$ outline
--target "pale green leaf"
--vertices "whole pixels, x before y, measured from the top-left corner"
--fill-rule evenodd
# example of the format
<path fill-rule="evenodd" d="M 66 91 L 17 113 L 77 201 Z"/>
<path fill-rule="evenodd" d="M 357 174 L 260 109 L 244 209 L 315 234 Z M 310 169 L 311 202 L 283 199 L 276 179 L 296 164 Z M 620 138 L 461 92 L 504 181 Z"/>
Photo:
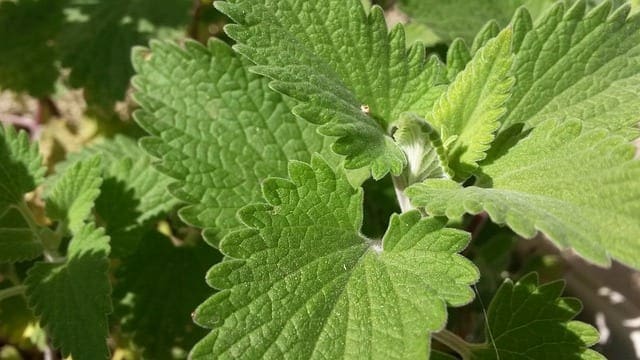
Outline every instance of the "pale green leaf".
<path fill-rule="evenodd" d="M 108 329 L 107 314 L 111 312 L 110 289 L 108 274 L 109 239 L 100 228 L 96 229 L 93 224 L 87 224 L 77 231 L 69 246 L 66 261 L 55 263 L 38 262 L 30 269 L 25 282 L 28 287 L 27 294 L 29 304 L 52 340 L 54 346 L 60 349 L 64 357 L 71 356 L 76 360 L 93 359 L 107 359 L 109 355 L 107 344 Z"/>
<path fill-rule="evenodd" d="M 402 112 L 412 112 L 424 118 L 431 110 L 434 102 L 443 90 L 441 86 L 446 80 L 444 68 L 435 57 L 427 61 L 423 45 L 415 44 L 407 50 L 403 27 L 398 25 L 389 33 L 381 9 L 375 5 L 368 14 L 359 0 L 332 0 L 318 1 L 296 0 L 234 0 L 225 2 L 215 2 L 216 6 L 238 23 L 226 26 L 227 33 L 239 43 L 233 48 L 258 65 L 252 70 L 273 79 L 271 87 L 300 101 L 293 112 L 306 120 L 321 125 L 319 129 L 322 134 L 337 138 L 332 149 L 337 153 L 346 156 L 346 168 L 357 168 L 370 166 L 373 177 L 378 179 L 390 172 L 397 176 L 402 170 L 406 161 L 404 154 L 388 135 Z"/>
<path fill-rule="evenodd" d="M 36 237 L 22 217 L 20 213 L 15 209 L 11 209 L 4 214 L 0 215 L 0 263 L 9 263 L 33 259 L 41 255 L 43 251 L 43 247 L 41 241 Z"/>
<path fill-rule="evenodd" d="M 448 161 L 445 148 L 440 135 L 437 130 L 433 129 L 425 120 L 414 114 L 410 113 L 401 114 L 401 119 L 396 123 L 397 129 L 393 132 L 393 137 L 399 147 L 403 150 L 407 157 L 407 166 L 400 175 L 394 178 L 394 184 L 396 189 L 400 191 L 404 190 L 409 185 L 423 181 L 429 178 L 450 178 L 450 171 L 448 167 Z"/>
<path fill-rule="evenodd" d="M 52 186 L 46 197 L 46 210 L 47 216 L 54 220 L 62 221 L 73 232 L 78 231 L 84 224 L 90 215 L 96 199 L 100 193 L 100 188 L 102 184 L 101 172 L 101 157 L 95 156 L 84 161 L 78 162 L 63 173 Z"/>
<path fill-rule="evenodd" d="M 635 127 L 639 120 L 640 104 L 640 13 L 628 17 L 629 7 L 624 5 L 611 13 L 612 5 L 608 0 L 589 12 L 584 1 L 577 1 L 575 5 L 565 10 L 564 2 L 558 2 L 549 13 L 538 21 L 533 29 L 523 34 L 531 21 L 524 10 L 516 16 L 518 37 L 523 39 L 513 46 L 517 49 L 514 69 L 516 80 L 512 95 L 507 104 L 508 110 L 503 128 L 522 122 L 534 127 L 549 119 L 579 118 L 584 121 L 587 128 L 603 127 L 628 138 L 636 137 L 639 133 Z"/>
<path fill-rule="evenodd" d="M 448 165 L 458 178 L 464 179 L 477 168 L 477 162 L 485 158 L 485 152 L 489 147 L 494 138 L 494 132 L 499 128 L 501 119 L 505 112 L 505 103 L 509 97 L 514 80 L 510 73 L 512 64 L 511 43 L 511 29 L 506 29 L 494 39 L 488 41 L 486 45 L 476 52 L 473 58 L 463 71 L 458 74 L 453 82 L 435 105 L 433 112 L 427 118 L 428 122 L 440 132 L 442 138 L 445 142 L 452 137 L 456 138 L 446 146 Z"/>
<path fill-rule="evenodd" d="M 473 348 L 471 359 L 500 359 L 504 360 L 529 359 L 586 360 L 605 359 L 603 356 L 588 348 L 597 343 L 599 336 L 597 330 L 588 324 L 572 320 L 582 309 L 580 301 L 574 298 L 561 297 L 564 287 L 564 281 L 558 281 L 538 286 L 537 274 L 533 273 L 524 277 L 514 284 L 509 279 L 499 288 L 490 305 L 487 316 L 488 328 L 486 332 L 486 343 L 481 346 Z"/>
<path fill-rule="evenodd" d="M 467 303 L 474 297 L 469 285 L 476 281 L 478 274 L 471 262 L 458 254 L 468 243 L 468 235 L 458 230 L 443 228 L 445 221 L 437 218 L 424 219 L 415 211 L 392 217 L 390 226 L 382 240 L 366 239 L 359 233 L 362 220 L 362 191 L 353 189 L 343 173 L 335 173 L 321 158 L 315 157 L 311 163 L 291 162 L 289 171 L 290 179 L 271 178 L 262 183 L 266 203 L 250 205 L 238 212 L 246 228 L 230 234 L 221 242 L 221 249 L 227 257 L 225 261 L 213 267 L 207 277 L 209 284 L 222 290 L 199 307 L 196 313 L 196 322 L 215 329 L 193 349 L 192 359 L 234 358 L 240 359 L 275 358 L 308 359 L 367 358 L 377 359 L 425 359 L 429 353 L 429 333 L 441 329 L 446 321 L 446 306 L 459 306 Z"/>
<path fill-rule="evenodd" d="M 486 211 L 494 222 L 509 225 L 517 234 L 530 238 L 540 230 L 561 248 L 571 247 L 588 260 L 603 265 L 609 264 L 609 256 L 636 268 L 640 268 L 640 241 L 640 200 L 640 162 L 634 159 L 635 148 L 620 137 L 612 136 L 605 131 L 584 129 L 578 120 L 559 123 L 550 120 L 540 125 L 527 137 L 498 155 L 496 160 L 483 166 L 479 185 L 465 188 L 451 181 L 428 180 L 406 190 L 414 205 L 424 207 L 433 215 L 446 215 L 454 219 L 466 212 L 474 214 Z"/>
<path fill-rule="evenodd" d="M 0 215 L 11 205 L 17 204 L 22 201 L 25 194 L 33 190 L 42 182 L 45 169 L 42 164 L 42 159 L 36 143 L 31 144 L 27 132 L 21 131 L 17 131 L 12 127 L 5 127 L 0 124 Z"/>
<path fill-rule="evenodd" d="M 159 169 L 178 180 L 168 188 L 177 197 L 190 205 L 182 209 L 180 213 L 183 219 L 193 225 L 206 228 L 207 239 L 215 245 L 224 233 L 241 225 L 235 215 L 238 209 L 261 198 L 259 183 L 268 176 L 285 176 L 288 160 L 309 161 L 313 152 L 326 152 L 325 139 L 316 133 L 316 127 L 298 120 L 291 113 L 292 102 L 269 89 L 267 80 L 249 72 L 246 65 L 225 43 L 213 40 L 206 47 L 194 42 L 186 42 L 184 49 L 169 43 L 152 43 L 151 50 L 139 49 L 133 57 L 138 74 L 133 82 L 137 90 L 135 97 L 143 108 L 135 114 L 137 122 L 155 137 L 143 139 L 142 144 L 147 151 L 161 159 Z"/>
<path fill-rule="evenodd" d="M 417 21 L 426 25 L 435 32 L 444 42 L 450 42 L 459 37 L 470 43 L 489 20 L 496 20 L 500 26 L 506 26 L 518 7 L 525 5 L 537 14 L 545 11 L 548 6 L 553 3 L 553 0 L 484 0 L 480 1 L 458 0 L 400 0 L 401 9 Z"/>

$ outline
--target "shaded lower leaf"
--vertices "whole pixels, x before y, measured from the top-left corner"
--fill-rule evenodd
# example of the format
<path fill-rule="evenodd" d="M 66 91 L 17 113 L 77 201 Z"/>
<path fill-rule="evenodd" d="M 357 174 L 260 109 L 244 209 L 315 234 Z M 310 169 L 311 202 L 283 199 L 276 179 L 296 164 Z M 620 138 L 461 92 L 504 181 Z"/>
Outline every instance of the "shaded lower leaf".
<path fill-rule="evenodd" d="M 83 226 L 74 236 L 70 244 L 66 260 L 58 263 L 37 262 L 29 271 L 25 282 L 28 287 L 27 294 L 29 304 L 52 340 L 55 347 L 60 349 L 64 357 L 72 355 L 75 360 L 96 359 L 106 359 L 110 355 L 106 340 L 108 335 L 107 314 L 111 312 L 110 285 L 107 272 L 108 268 L 109 238 L 104 235 L 104 231 L 89 224 Z"/>
<path fill-rule="evenodd" d="M 534 272 L 514 283 L 508 279 L 500 288 L 489 306 L 487 318 L 488 326 L 487 333 L 487 342 L 482 346 L 474 347 L 472 351 L 472 359 L 500 359 L 504 360 L 529 359 L 587 360 L 604 359 L 603 356 L 588 348 L 598 342 L 599 336 L 597 330 L 588 324 L 572 320 L 580 311 L 582 307 L 580 301 L 574 298 L 560 297 L 564 288 L 564 281 L 558 281 L 538 286 L 538 277 Z"/>
<path fill-rule="evenodd" d="M 194 246 L 174 246 L 170 239 L 156 232 L 148 232 L 143 238 L 137 251 L 131 256 L 123 259 L 123 263 L 116 275 L 118 282 L 114 292 L 114 297 L 119 303 L 116 313 L 122 320 L 122 332 L 132 334 L 135 347 L 142 349 L 145 359 L 171 359 L 172 351 L 176 347 L 187 351 L 201 338 L 205 335 L 206 331 L 193 323 L 191 315 L 197 305 L 205 299 L 211 291 L 201 277 L 211 265 L 222 259 L 216 251 L 201 241 Z"/>
<path fill-rule="evenodd" d="M 640 267 L 640 244 L 637 240 L 640 232 L 640 161 L 634 160 L 635 148 L 621 138 L 609 135 L 608 131 L 583 129 L 581 122 L 575 120 L 562 122 L 548 121 L 532 130 L 531 134 L 503 153 L 498 159 L 484 164 L 478 185 L 464 188 L 455 182 L 444 180 L 428 180 L 406 190 L 414 206 L 425 207 L 430 214 L 455 218 L 465 213 L 477 214 L 486 211 L 494 222 L 508 225 L 521 236 L 532 237 L 540 230 L 561 248 L 571 247 L 588 260 L 601 265 L 608 265 L 611 257 L 634 267 Z"/>
<path fill-rule="evenodd" d="M 0 263 L 14 262 L 33 259 L 41 255 L 43 251 L 42 243 L 33 233 L 21 216 L 17 210 L 13 209 L 0 216 Z"/>

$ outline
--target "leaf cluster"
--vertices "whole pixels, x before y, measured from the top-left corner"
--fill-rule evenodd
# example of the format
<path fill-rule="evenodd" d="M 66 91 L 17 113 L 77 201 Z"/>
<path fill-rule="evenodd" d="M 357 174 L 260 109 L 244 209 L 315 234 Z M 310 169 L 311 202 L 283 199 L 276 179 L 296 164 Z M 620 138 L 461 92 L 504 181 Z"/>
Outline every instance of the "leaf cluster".
<path fill-rule="evenodd" d="M 189 358 L 400 359 L 449 358 L 453 351 L 464 359 L 599 359 L 603 356 L 590 348 L 599 340 L 595 328 L 574 319 L 581 309 L 580 300 L 563 296 L 564 281 L 540 284 L 537 275 L 509 262 L 516 239 L 544 236 L 564 252 L 567 248 L 593 264 L 609 266 L 613 260 L 640 269 L 640 164 L 630 141 L 637 137 L 640 100 L 640 16 L 627 5 L 604 1 L 399 1 L 399 8 L 438 39 L 436 48 L 412 41 L 404 25 L 388 26 L 383 8 L 358 0 L 216 0 L 214 7 L 230 19 L 224 40 L 170 42 L 150 39 L 171 37 L 189 22 L 186 0 L 132 1 L 20 0 L 0 3 L 0 41 L 0 48 L 10 55 L 34 51 L 20 63 L 14 55 L 0 58 L 0 86 L 42 97 L 50 95 L 62 69 L 69 68 L 68 84 L 84 89 L 88 104 L 104 111 L 123 98 L 131 77 L 138 109 L 131 115 L 146 135 L 138 139 L 123 134 L 89 145 L 53 167 L 24 132 L 0 125 L 0 262 L 8 280 L 0 283 L 0 302 L 21 294 L 33 313 L 24 317 L 39 323 L 53 346 L 74 359 L 100 359 L 122 348 L 148 359 Z M 482 325 L 463 333 L 459 328 L 465 318 L 481 319 Z M 486 315 L 477 311 L 476 297 L 492 297 Z M 35 30 L 17 33 L 16 28 L 27 23 Z"/>

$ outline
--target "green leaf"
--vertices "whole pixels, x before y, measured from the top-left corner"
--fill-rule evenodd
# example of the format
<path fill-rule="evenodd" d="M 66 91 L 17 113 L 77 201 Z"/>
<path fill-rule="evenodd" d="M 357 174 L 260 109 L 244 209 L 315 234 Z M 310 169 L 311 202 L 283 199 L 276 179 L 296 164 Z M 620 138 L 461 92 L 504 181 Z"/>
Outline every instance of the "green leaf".
<path fill-rule="evenodd" d="M 65 10 L 68 18 L 63 31 L 58 41 L 62 57 L 62 66 L 70 68 L 69 81 L 73 87 L 84 88 L 84 94 L 90 108 L 99 111 L 103 114 L 109 114 L 113 109 L 115 102 L 124 99 L 133 71 L 130 61 L 130 55 L 132 47 L 145 44 L 153 37 L 166 37 L 171 35 L 166 29 L 185 29 L 189 19 L 189 14 L 193 1 L 187 0 L 124 0 L 102 1 L 70 0 Z"/>
<path fill-rule="evenodd" d="M 221 249 L 228 259 L 212 268 L 207 277 L 209 284 L 222 290 L 199 307 L 196 313 L 196 322 L 216 329 L 195 347 L 191 355 L 193 359 L 230 358 L 294 358 L 298 359 L 337 358 L 423 359 L 429 354 L 428 333 L 442 328 L 446 319 L 446 306 L 459 306 L 467 303 L 474 297 L 469 285 L 477 280 L 477 271 L 470 261 L 458 254 L 468 243 L 468 234 L 454 229 L 444 229 L 444 219 L 422 219 L 417 211 L 392 216 L 390 227 L 381 241 L 364 238 L 360 233 L 362 218 L 362 192 L 351 187 L 343 173 L 335 173 L 321 158 L 313 157 L 311 165 L 293 161 L 289 168 L 290 180 L 269 177 L 262 185 L 266 203 L 250 205 L 238 212 L 246 228 L 230 234 L 221 242 Z"/>
<path fill-rule="evenodd" d="M 442 139 L 447 143 L 446 148 L 448 164 L 458 178 L 464 179 L 477 168 L 477 162 L 485 158 L 485 152 L 489 147 L 494 138 L 494 132 L 499 128 L 501 119 L 505 113 L 505 104 L 509 96 L 515 79 L 509 74 L 512 65 L 511 44 L 511 29 L 506 29 L 494 39 L 488 41 L 486 45 L 479 50 L 463 71 L 459 73 L 447 90 L 437 102 L 433 111 L 427 119 L 430 124 L 440 131 Z M 456 137 L 452 142 L 446 142 L 450 137 Z"/>
<path fill-rule="evenodd" d="M 170 359 L 174 348 L 178 347 L 187 351 L 201 338 L 206 334 L 205 330 L 193 324 L 191 314 L 198 304 L 205 300 L 212 290 L 202 280 L 202 275 L 212 263 L 221 258 L 215 250 L 201 241 L 194 246 L 174 246 L 170 239 L 154 231 L 144 235 L 139 248 L 131 257 L 125 258 L 116 275 L 118 281 L 114 291 L 114 297 L 120 303 L 115 313 L 122 318 L 122 331 L 126 334 L 132 334 L 135 346 L 142 349 L 145 359 Z"/>
<path fill-rule="evenodd" d="M 536 359 L 551 358 L 560 360 L 567 359 L 605 359 L 602 355 L 588 348 L 597 343 L 599 336 L 597 330 L 585 323 L 571 320 L 582 310 L 580 300 L 573 298 L 560 297 L 564 289 L 564 281 L 558 281 L 538 286 L 538 276 L 532 272 L 515 283 L 508 280 L 500 287 L 489 307 L 487 318 L 488 328 L 486 333 L 487 343 L 472 350 L 472 359 Z"/>
<path fill-rule="evenodd" d="M 18 204 L 23 200 L 24 194 L 34 190 L 42 181 L 45 170 L 42 164 L 42 159 L 39 153 L 38 146 L 34 143 L 30 143 L 27 133 L 23 131 L 17 131 L 12 127 L 5 127 L 0 124 L 0 214 L 3 214 L 10 205 Z"/>
<path fill-rule="evenodd" d="M 0 263 L 11 263 L 20 261 L 33 259 L 41 255 L 43 251 L 43 247 L 41 242 L 30 229 L 20 213 L 16 209 L 11 209 L 4 214 L 0 215 Z"/>
<path fill-rule="evenodd" d="M 66 260 L 60 263 L 37 263 L 29 270 L 25 283 L 28 287 L 27 294 L 29 304 L 52 340 L 54 346 L 60 349 L 64 357 L 71 356 L 75 359 L 106 359 L 109 354 L 106 340 L 108 335 L 107 314 L 111 312 L 110 289 L 108 274 L 109 239 L 102 229 L 96 229 L 91 223 L 79 229 L 70 243 Z"/>
<path fill-rule="evenodd" d="M 16 1 L 0 1 L 0 55 L 0 87 L 19 92 L 26 92 L 35 97 L 42 97 L 52 93 L 54 89 L 54 84 L 58 77 L 58 69 L 56 65 L 57 52 L 54 46 L 54 40 L 62 28 L 64 16 L 62 11 L 64 0 L 20 0 Z"/>
<path fill-rule="evenodd" d="M 579 121 L 566 121 L 561 123 L 548 121 L 533 129 L 530 135 L 502 153 L 496 160 L 482 167 L 483 175 L 476 186 L 464 188 L 451 181 L 428 180 L 406 190 L 414 205 L 424 207 L 431 214 L 457 218 L 466 212 L 474 214 L 486 211 L 494 222 L 508 225 L 519 235 L 530 238 L 540 230 L 561 248 L 570 247 L 595 264 L 609 265 L 609 256 L 640 269 L 640 244 L 637 240 L 640 231 L 640 161 L 633 160 L 635 148 L 620 137 L 612 136 L 605 131 L 584 129 Z"/>
<path fill-rule="evenodd" d="M 166 188 L 174 181 L 156 169 L 152 164 L 153 159 L 140 148 L 135 140 L 122 136 L 116 137 L 86 148 L 78 153 L 70 154 L 67 160 L 56 167 L 56 174 L 64 174 L 70 168 L 79 162 L 85 161 L 91 157 L 98 156 L 102 159 L 99 171 L 104 180 L 100 189 L 100 195 L 95 202 L 95 211 L 98 218 L 103 222 L 107 233 L 111 237 L 112 256 L 120 257 L 129 254 L 134 251 L 140 239 L 157 218 L 164 216 L 176 207 L 180 202 L 170 195 Z M 116 208 L 113 204 L 120 204 Z M 52 180 L 57 181 L 58 176 Z"/>
<path fill-rule="evenodd" d="M 435 57 L 426 61 L 424 48 L 420 43 L 406 49 L 404 31 L 401 25 L 388 32 L 382 9 L 374 5 L 367 14 L 358 0 L 330 0 L 319 2 L 300 0 L 281 1 L 265 0 L 235 0 L 223 2 L 215 1 L 215 6 L 239 24 L 226 26 L 227 33 L 239 43 L 233 48 L 258 65 L 251 70 L 273 79 L 271 87 L 300 101 L 293 112 L 308 121 L 321 125 L 319 131 L 324 135 L 337 138 L 332 148 L 336 153 L 347 156 L 345 166 L 350 169 L 371 166 L 372 177 L 379 179 L 389 172 L 397 176 L 402 170 L 406 161 L 404 154 L 388 135 L 402 112 L 412 112 L 424 118 L 431 110 L 434 102 L 444 89 L 439 85 L 446 82 L 445 70 Z"/>
<path fill-rule="evenodd" d="M 514 69 L 516 80 L 512 95 L 507 104 L 508 112 L 503 128 L 507 128 L 516 123 L 522 122 L 536 127 L 547 119 L 564 119 L 574 117 L 583 120 L 587 128 L 605 128 L 630 139 L 638 136 L 637 125 L 640 106 L 638 99 L 640 92 L 640 13 L 628 17 L 629 7 L 624 5 L 611 13 L 611 3 L 607 1 L 587 13 L 585 1 L 579 1 L 567 11 L 563 2 L 559 2 L 524 35 L 531 22 L 525 10 L 516 16 L 519 41 L 515 44 L 517 49 Z"/>
<path fill-rule="evenodd" d="M 101 172 L 101 158 L 96 156 L 84 161 L 78 162 L 62 174 L 53 185 L 46 196 L 46 214 L 53 220 L 58 220 L 64 222 L 72 232 L 78 231 L 84 224 L 90 215 L 96 199 L 100 193 L 100 187 L 102 183 Z"/>
<path fill-rule="evenodd" d="M 481 1 L 453 0 L 446 1 L 436 0 L 400 0 L 401 9 L 420 23 L 426 24 L 432 30 L 445 42 L 450 42 L 459 37 L 470 43 L 485 24 L 491 20 L 496 20 L 500 26 L 506 26 L 517 8 L 524 5 L 538 13 L 543 12 L 554 0 L 485 0 Z"/>
<path fill-rule="evenodd" d="M 324 138 L 317 134 L 315 126 L 299 121 L 291 114 L 291 101 L 270 90 L 266 80 L 248 71 L 247 62 L 240 59 L 229 46 L 213 39 L 206 47 L 194 42 L 186 42 L 184 49 L 172 44 L 156 42 L 151 44 L 151 51 L 139 48 L 134 55 L 134 63 L 138 72 L 133 84 L 137 89 L 135 97 L 143 109 L 135 114 L 137 122 L 155 137 L 143 139 L 142 145 L 151 154 L 161 159 L 158 169 L 178 180 L 168 188 L 179 199 L 191 205 L 181 210 L 182 219 L 193 225 L 208 228 L 206 235 L 208 241 L 216 246 L 223 234 L 241 225 L 235 216 L 238 208 L 261 199 L 259 183 L 268 176 L 285 176 L 288 159 L 309 161 L 314 152 L 327 152 Z"/>

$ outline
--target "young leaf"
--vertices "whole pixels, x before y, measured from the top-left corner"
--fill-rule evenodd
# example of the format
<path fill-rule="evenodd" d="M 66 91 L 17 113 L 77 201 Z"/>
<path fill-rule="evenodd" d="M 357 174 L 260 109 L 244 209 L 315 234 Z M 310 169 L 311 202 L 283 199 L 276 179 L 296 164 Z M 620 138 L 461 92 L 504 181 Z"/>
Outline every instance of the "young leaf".
<path fill-rule="evenodd" d="M 428 124 L 425 120 L 414 114 L 410 113 L 401 114 L 401 119 L 396 123 L 397 129 L 393 134 L 394 140 L 407 156 L 407 166 L 400 176 L 394 178 L 395 187 L 401 191 L 410 185 L 424 180 L 428 178 L 450 178 L 450 174 L 446 152 L 439 133 Z"/>
<path fill-rule="evenodd" d="M 74 235 L 68 250 L 67 259 L 61 263 L 36 263 L 29 271 L 25 282 L 28 287 L 27 294 L 29 304 L 40 319 L 41 324 L 52 339 L 54 346 L 60 349 L 64 357 L 71 356 L 75 359 L 107 359 L 109 352 L 106 341 L 108 334 L 107 315 L 111 310 L 109 277 L 107 273 L 108 269 L 109 238 L 104 235 L 104 231 L 91 224 L 82 226 Z"/>
<path fill-rule="evenodd" d="M 634 127 L 638 123 L 640 84 L 640 13 L 628 17 L 629 6 L 622 6 L 611 13 L 611 1 L 606 1 L 586 14 L 586 1 L 580 0 L 569 9 L 565 11 L 565 3 L 560 1 L 526 34 L 519 33 L 515 37 L 523 39 L 514 45 L 517 49 L 514 69 L 516 80 L 512 95 L 507 104 L 508 111 L 503 128 L 522 122 L 534 127 L 549 119 L 562 119 L 574 117 L 583 120 L 587 128 L 603 127 L 628 138 L 635 138 L 639 132 Z M 521 32 L 527 29 L 531 20 L 523 9 L 516 17 Z"/>
<path fill-rule="evenodd" d="M 100 193 L 100 187 L 102 183 L 101 172 L 101 158 L 96 156 L 85 161 L 80 161 L 63 173 L 53 185 L 46 197 L 46 214 L 53 220 L 58 220 L 64 222 L 72 232 L 76 232 L 82 227 L 89 216 L 94 205 L 96 199 Z"/>
<path fill-rule="evenodd" d="M 177 347 L 187 351 L 201 338 L 206 335 L 205 330 L 193 324 L 191 314 L 198 304 L 207 298 L 211 291 L 202 280 L 202 276 L 218 256 L 215 250 L 201 241 L 195 246 L 174 246 L 170 239 L 152 230 L 144 235 L 139 247 L 132 256 L 124 259 L 116 274 L 118 281 L 114 291 L 114 297 L 119 304 L 115 313 L 122 318 L 122 331 L 126 334 L 132 334 L 135 347 L 143 350 L 144 359 L 171 359 L 173 350 Z"/>
<path fill-rule="evenodd" d="M 424 118 L 431 110 L 434 102 L 443 90 L 440 85 L 446 81 L 444 69 L 435 57 L 426 61 L 424 47 L 418 44 L 406 49 L 404 29 L 399 26 L 388 32 L 382 10 L 374 5 L 368 15 L 359 0 L 339 0 L 313 1 L 233 0 L 225 2 L 215 2 L 215 6 L 239 24 L 226 26 L 227 33 L 239 43 L 233 48 L 258 65 L 252 70 L 273 79 L 271 87 L 300 101 L 293 113 L 311 122 L 321 124 L 319 129 L 322 134 L 338 138 L 333 145 L 334 152 L 346 156 L 346 168 L 357 168 L 371 166 L 372 177 L 379 179 L 389 172 L 398 175 L 406 164 L 405 156 L 387 134 L 403 112 L 412 112 Z"/>
<path fill-rule="evenodd" d="M 20 0 L 16 1 L 0 1 L 0 55 L 0 88 L 4 88 L 19 92 L 26 92 L 35 97 L 43 97 L 53 92 L 59 71 L 56 65 L 56 50 L 54 46 L 54 40 L 62 28 L 64 19 L 63 8 L 64 0 Z"/>
<path fill-rule="evenodd" d="M 151 154 L 162 159 L 159 169 L 178 181 L 170 186 L 171 192 L 182 201 L 193 204 L 181 210 L 181 217 L 190 224 L 208 229 L 206 235 L 209 242 L 216 245 L 223 234 L 240 225 L 235 215 L 239 208 L 261 198 L 259 183 L 268 176 L 285 176 L 288 159 L 308 161 L 314 152 L 325 152 L 324 138 L 316 133 L 316 127 L 299 121 L 290 112 L 291 101 L 270 90 L 266 80 L 249 72 L 246 65 L 226 44 L 213 39 L 206 47 L 194 42 L 186 42 L 184 49 L 172 44 L 155 42 L 151 44 L 151 51 L 138 49 L 133 58 L 138 73 L 133 82 L 138 91 L 135 96 L 143 109 L 135 114 L 137 122 L 155 137 L 143 139 L 142 145 Z"/>
<path fill-rule="evenodd" d="M 463 71 L 459 73 L 447 90 L 437 102 L 433 111 L 427 118 L 429 123 L 440 131 L 443 140 L 447 143 L 446 148 L 448 164 L 458 178 L 465 179 L 477 166 L 477 162 L 485 158 L 485 152 L 489 147 L 494 138 L 494 132 L 499 128 L 501 119 L 505 112 L 505 104 L 509 95 L 515 79 L 509 74 L 512 65 L 511 42 L 511 29 L 506 29 L 499 35 L 490 41 L 478 51 Z M 450 137 L 456 137 L 452 142 L 446 142 Z"/>
<path fill-rule="evenodd" d="M 41 241 L 34 234 L 19 212 L 15 209 L 11 209 L 4 214 L 0 215 L 0 263 L 9 263 L 33 259 L 42 254 L 43 248 Z"/>
<path fill-rule="evenodd" d="M 514 284 L 509 279 L 500 287 L 489 307 L 487 318 L 488 326 L 486 333 L 486 343 L 482 346 L 473 348 L 471 359 L 538 359 L 551 358 L 560 360 L 579 359 L 590 360 L 605 359 L 602 355 L 590 349 L 599 339 L 598 331 L 586 323 L 571 320 L 580 312 L 582 307 L 580 301 L 574 298 L 560 297 L 564 288 L 564 281 L 558 281 L 538 286 L 537 274 L 533 273 L 524 277 Z"/>
<path fill-rule="evenodd" d="M 362 192 L 351 187 L 343 173 L 335 173 L 321 158 L 313 157 L 311 165 L 293 161 L 289 167 L 290 180 L 271 178 L 263 182 L 263 192 L 267 203 L 250 205 L 238 212 L 246 227 L 230 234 L 220 243 L 227 260 L 213 267 L 207 277 L 209 284 L 222 290 L 200 306 L 196 313 L 196 322 L 216 329 L 195 347 L 191 355 L 193 359 L 226 358 L 353 358 L 424 359 L 429 353 L 428 333 L 442 328 L 446 319 L 446 305 L 458 306 L 468 303 L 474 296 L 468 285 L 476 281 L 478 274 L 471 262 L 458 254 L 468 243 L 468 235 L 458 230 L 444 229 L 444 219 L 422 219 L 417 211 L 393 216 L 388 230 L 381 241 L 364 238 L 360 233 L 362 218 Z"/>
<path fill-rule="evenodd" d="M 31 144 L 26 132 L 22 131 L 18 132 L 12 127 L 5 127 L 0 124 L 0 214 L 4 213 L 10 205 L 17 204 L 23 200 L 23 196 L 28 192 L 32 191 L 42 182 L 45 169 L 42 164 L 42 159 L 39 153 L 37 144 Z"/>
<path fill-rule="evenodd" d="M 640 268 L 640 244 L 637 240 L 640 233 L 640 163 L 634 160 L 634 147 L 619 137 L 611 136 L 605 130 L 584 130 L 579 120 L 560 122 L 549 121 L 537 126 L 529 135 L 492 162 L 482 167 L 483 176 L 477 186 L 464 188 L 450 180 L 429 180 L 409 188 L 406 192 L 415 206 L 425 207 L 430 214 L 457 218 L 466 212 L 474 214 L 486 211 L 494 222 L 508 225 L 518 234 L 525 237 L 532 237 L 540 230 L 560 247 L 571 247 L 587 259 L 597 264 L 608 265 L 610 256 L 628 265 Z"/>

